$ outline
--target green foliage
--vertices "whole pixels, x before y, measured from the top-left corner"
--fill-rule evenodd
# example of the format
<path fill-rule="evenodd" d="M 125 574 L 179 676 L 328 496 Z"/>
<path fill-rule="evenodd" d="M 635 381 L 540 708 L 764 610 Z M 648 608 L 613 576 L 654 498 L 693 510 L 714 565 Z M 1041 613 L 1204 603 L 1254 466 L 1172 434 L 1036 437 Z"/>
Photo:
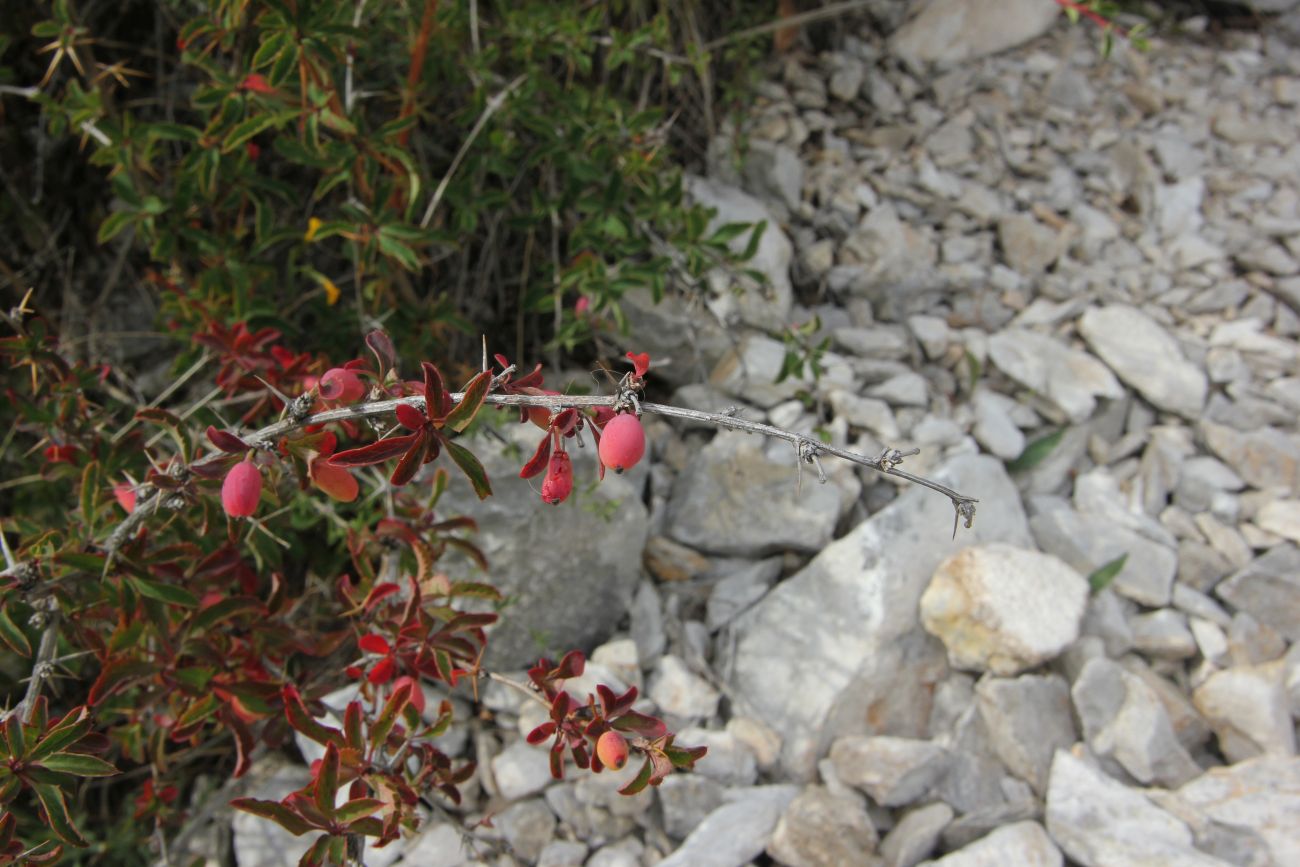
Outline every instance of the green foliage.
<path fill-rule="evenodd" d="M 483 331 L 521 349 L 548 342 L 570 350 L 587 340 L 593 323 L 623 325 L 619 301 L 630 290 L 646 288 L 658 299 L 676 274 L 689 284 L 720 261 L 733 261 L 723 232 L 706 233 L 707 213 L 685 204 L 672 144 L 700 119 L 680 117 L 680 106 L 695 103 L 711 71 L 712 54 L 700 48 L 696 4 L 481 2 L 473 19 L 469 3 L 357 3 L 353 0 L 170 2 L 87 5 L 41 4 L 4 25 L 5 77 L 39 83 L 31 99 L 40 112 L 15 118 L 42 129 L 89 183 L 76 214 L 95 243 L 120 251 L 130 274 L 157 292 L 173 329 L 201 332 L 211 320 L 276 327 L 309 349 L 338 349 L 376 321 L 412 351 L 444 359 L 469 356 Z M 6 163 L 27 162 L 21 140 L 0 140 Z M 81 261 L 112 257 L 90 246 Z M 586 315 L 575 315 L 574 303 L 585 296 Z"/>

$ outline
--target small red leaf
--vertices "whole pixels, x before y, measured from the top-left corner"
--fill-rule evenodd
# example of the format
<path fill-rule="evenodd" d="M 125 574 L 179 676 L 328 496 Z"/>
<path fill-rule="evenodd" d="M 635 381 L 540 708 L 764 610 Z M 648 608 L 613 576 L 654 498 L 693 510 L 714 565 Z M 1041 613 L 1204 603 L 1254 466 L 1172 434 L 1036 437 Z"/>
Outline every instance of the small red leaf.
<path fill-rule="evenodd" d="M 521 470 L 519 476 L 524 479 L 531 478 L 541 473 L 547 466 L 551 450 L 551 438 L 548 434 L 542 438 L 534 454 Z"/>
<path fill-rule="evenodd" d="M 377 464 L 402 454 L 415 442 L 416 434 L 410 434 L 387 438 L 368 445 L 335 453 L 328 460 L 331 465 L 341 467 L 363 466 Z"/>
<path fill-rule="evenodd" d="M 206 434 L 210 442 L 221 451 L 234 454 L 246 451 L 252 447 L 237 436 L 226 431 L 222 431 L 210 425 L 207 429 Z"/>
<path fill-rule="evenodd" d="M 395 409 L 395 413 L 398 420 L 403 426 L 413 431 L 418 430 L 426 424 L 428 420 L 425 416 L 409 404 L 398 404 Z"/>
<path fill-rule="evenodd" d="M 368 634 L 358 639 L 358 645 L 362 651 L 382 655 L 387 655 L 390 651 L 390 646 L 386 640 L 381 636 L 376 634 Z"/>

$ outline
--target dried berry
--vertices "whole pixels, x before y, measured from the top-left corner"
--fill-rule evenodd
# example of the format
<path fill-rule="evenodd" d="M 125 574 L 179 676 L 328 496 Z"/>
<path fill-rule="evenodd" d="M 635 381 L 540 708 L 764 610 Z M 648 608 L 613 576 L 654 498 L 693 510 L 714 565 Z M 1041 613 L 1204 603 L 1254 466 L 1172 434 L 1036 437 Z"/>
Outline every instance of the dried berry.
<path fill-rule="evenodd" d="M 629 754 L 629 748 L 626 739 L 619 733 L 611 729 L 604 732 L 599 738 L 596 745 L 596 754 L 602 764 L 613 770 L 619 770 L 626 764 Z"/>
<path fill-rule="evenodd" d="M 601 462 L 607 467 L 619 473 L 634 466 L 644 455 L 645 447 L 645 434 L 640 420 L 635 414 L 625 413 L 616 416 L 606 424 L 601 434 L 599 452 Z"/>
<path fill-rule="evenodd" d="M 227 514 L 232 517 L 247 517 L 253 515 L 257 508 L 262 488 L 262 477 L 258 468 L 249 459 L 234 465 L 227 474 L 222 484 L 222 505 Z"/>
<path fill-rule="evenodd" d="M 543 501 L 553 505 L 563 502 L 571 493 L 573 486 L 573 477 L 571 461 L 566 451 L 556 451 L 550 458 L 547 474 L 542 484 L 541 495 Z"/>

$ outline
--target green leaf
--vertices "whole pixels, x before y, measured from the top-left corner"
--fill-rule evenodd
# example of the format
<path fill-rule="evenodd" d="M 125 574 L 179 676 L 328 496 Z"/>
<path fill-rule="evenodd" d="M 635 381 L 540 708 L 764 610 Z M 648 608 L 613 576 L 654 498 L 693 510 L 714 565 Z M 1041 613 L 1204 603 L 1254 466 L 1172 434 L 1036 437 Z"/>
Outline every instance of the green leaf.
<path fill-rule="evenodd" d="M 161 602 L 187 607 L 198 607 L 199 600 L 190 592 L 182 588 L 167 584 L 142 579 L 128 574 L 126 578 L 133 588 L 142 595 Z"/>
<path fill-rule="evenodd" d="M 444 427 L 461 433 L 473 420 L 482 406 L 491 384 L 493 378 L 490 371 L 482 371 L 473 378 L 467 386 L 462 399 L 447 415 L 444 420 Z"/>
<path fill-rule="evenodd" d="M 262 42 L 253 56 L 250 68 L 259 69 L 272 63 L 276 58 L 289 44 L 289 34 L 283 30 L 270 36 Z"/>
<path fill-rule="evenodd" d="M 491 496 L 491 487 L 485 469 L 472 452 L 455 442 L 447 439 L 444 444 L 449 455 L 470 481 L 476 494 L 481 500 Z"/>
<path fill-rule="evenodd" d="M 6 750 L 10 758 L 20 760 L 26 756 L 26 746 L 21 715 L 17 713 L 11 713 L 4 722 L 4 733 Z"/>
<path fill-rule="evenodd" d="M 190 705 L 179 717 L 176 721 L 176 727 L 181 730 L 186 729 L 199 723 L 216 713 L 220 706 L 221 702 L 214 694 L 209 694 L 202 699 Z"/>
<path fill-rule="evenodd" d="M 340 757 L 338 747 L 332 742 L 327 744 L 324 756 L 319 766 L 314 785 L 314 799 L 316 807 L 322 814 L 328 817 L 334 817 L 335 803 L 339 785 Z"/>
<path fill-rule="evenodd" d="M 262 611 L 262 603 L 254 597 L 228 597 L 208 606 L 194 615 L 193 624 L 194 629 L 206 629 L 241 614 Z"/>
<path fill-rule="evenodd" d="M 1055 432 L 1040 438 L 1028 444 L 1020 455 L 1012 461 L 1008 462 L 1007 467 L 1010 472 L 1022 472 L 1030 470 L 1045 460 L 1060 442 L 1066 432 L 1063 428 Z"/>
<path fill-rule="evenodd" d="M 414 251 L 404 243 L 395 238 L 391 232 L 387 231 L 389 227 L 382 227 L 376 235 L 380 250 L 387 256 L 395 260 L 409 271 L 417 271 L 421 268 L 418 258 Z"/>
<path fill-rule="evenodd" d="M 125 230 L 137 217 L 136 213 L 129 211 L 115 211 L 101 223 L 97 236 L 96 242 L 101 245 L 107 242 Z"/>
<path fill-rule="evenodd" d="M 46 783 L 42 784 L 38 783 L 32 787 L 40 801 L 46 815 L 46 820 L 51 830 L 63 841 L 77 847 L 84 847 L 88 844 L 81 836 L 70 818 L 62 791 L 55 785 Z"/>
<path fill-rule="evenodd" d="M 335 813 L 337 821 L 344 825 L 368 816 L 384 806 L 384 802 L 373 798 L 359 798 L 350 801 L 339 807 Z"/>
<path fill-rule="evenodd" d="M 251 798 L 239 798 L 230 802 L 232 807 L 275 822 L 295 836 L 299 836 L 316 829 L 290 808 L 278 802 Z"/>
<path fill-rule="evenodd" d="M 273 127 L 277 127 L 296 116 L 296 112 L 276 112 L 256 115 L 246 119 L 235 126 L 226 136 L 222 144 L 221 153 L 229 153 L 240 147 L 260 133 Z"/>
<path fill-rule="evenodd" d="M 379 716 L 371 726 L 369 734 L 369 739 L 372 746 L 378 747 L 384 743 L 396 722 L 398 714 L 410 700 L 412 684 L 408 682 L 403 684 L 393 691 Z"/>
<path fill-rule="evenodd" d="M 1111 584 L 1123 569 L 1127 560 L 1128 554 L 1127 552 L 1091 572 L 1087 578 L 1092 594 L 1099 593 Z"/>
<path fill-rule="evenodd" d="M 634 795 L 644 790 L 650 781 L 653 771 L 653 764 L 648 758 L 635 778 L 619 790 L 619 794 L 626 795 Z"/>
<path fill-rule="evenodd" d="M 117 775 L 121 772 L 110 763 L 91 755 L 72 753 L 57 753 L 42 760 L 40 764 L 47 769 L 82 777 L 105 777 Z"/>
<path fill-rule="evenodd" d="M 30 643 L 25 634 L 12 620 L 9 615 L 8 605 L 0 606 L 0 639 L 15 653 L 24 657 L 29 657 L 33 654 Z"/>

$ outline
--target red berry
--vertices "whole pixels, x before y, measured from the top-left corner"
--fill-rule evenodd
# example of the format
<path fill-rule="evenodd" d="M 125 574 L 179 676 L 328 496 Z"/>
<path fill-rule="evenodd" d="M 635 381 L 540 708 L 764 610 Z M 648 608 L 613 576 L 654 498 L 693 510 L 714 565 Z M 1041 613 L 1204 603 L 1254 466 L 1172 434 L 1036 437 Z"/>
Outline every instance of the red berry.
<path fill-rule="evenodd" d="M 596 754 L 602 764 L 613 770 L 619 770 L 626 764 L 629 754 L 628 743 L 622 735 L 613 730 L 607 730 L 599 738 L 596 745 Z"/>
<path fill-rule="evenodd" d="M 348 404 L 359 401 L 365 395 L 365 387 L 360 378 L 355 372 L 346 368 L 332 368 L 322 375 L 319 382 L 319 389 L 322 399 L 330 402 Z"/>
<path fill-rule="evenodd" d="M 607 467 L 619 473 L 634 466 L 642 457 L 645 451 L 645 434 L 640 420 L 635 414 L 625 413 L 616 416 L 607 423 L 602 431 L 599 448 L 600 461 Z"/>
<path fill-rule="evenodd" d="M 247 517 L 253 515 L 257 508 L 262 488 L 262 477 L 257 467 L 250 461 L 246 460 L 234 465 L 227 474 L 222 484 L 222 505 L 227 514 L 233 517 Z"/>
<path fill-rule="evenodd" d="M 563 502 L 571 493 L 573 486 L 573 478 L 571 460 L 566 451 L 556 451 L 550 458 L 547 474 L 542 484 L 541 495 L 544 502 L 554 505 Z"/>

